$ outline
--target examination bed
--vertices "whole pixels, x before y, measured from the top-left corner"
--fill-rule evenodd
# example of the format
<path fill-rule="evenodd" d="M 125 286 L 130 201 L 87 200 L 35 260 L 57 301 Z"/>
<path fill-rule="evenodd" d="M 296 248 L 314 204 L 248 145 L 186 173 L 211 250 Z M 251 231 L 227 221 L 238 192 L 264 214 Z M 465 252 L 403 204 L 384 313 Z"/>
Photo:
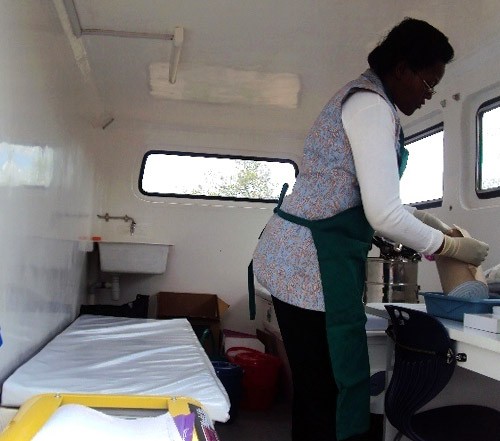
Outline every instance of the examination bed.
<path fill-rule="evenodd" d="M 209 359 L 187 319 L 158 320 L 89 315 L 82 315 L 48 343 L 44 348 L 19 368 L 3 383 L 1 401 L 3 407 L 18 407 L 35 395 L 50 393 L 77 394 L 180 396 L 188 397 L 200 402 L 211 420 L 223 422 L 228 420 L 230 403 L 227 393 L 219 380 Z"/>

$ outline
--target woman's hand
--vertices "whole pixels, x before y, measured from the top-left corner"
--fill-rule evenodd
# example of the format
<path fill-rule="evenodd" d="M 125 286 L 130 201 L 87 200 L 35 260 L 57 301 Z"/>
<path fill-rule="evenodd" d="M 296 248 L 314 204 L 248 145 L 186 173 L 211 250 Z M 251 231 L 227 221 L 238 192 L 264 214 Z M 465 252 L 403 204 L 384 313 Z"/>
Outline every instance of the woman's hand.
<path fill-rule="evenodd" d="M 473 265 L 478 266 L 483 262 L 487 255 L 489 250 L 489 245 L 485 243 L 470 237 L 452 237 L 445 234 L 442 246 L 436 253 L 436 254 L 453 258 Z"/>
<path fill-rule="evenodd" d="M 453 229 L 436 217 L 428 213 L 421 210 L 415 210 L 413 215 L 422 222 L 431 227 L 438 230 L 443 232 L 444 234 L 448 234 Z"/>

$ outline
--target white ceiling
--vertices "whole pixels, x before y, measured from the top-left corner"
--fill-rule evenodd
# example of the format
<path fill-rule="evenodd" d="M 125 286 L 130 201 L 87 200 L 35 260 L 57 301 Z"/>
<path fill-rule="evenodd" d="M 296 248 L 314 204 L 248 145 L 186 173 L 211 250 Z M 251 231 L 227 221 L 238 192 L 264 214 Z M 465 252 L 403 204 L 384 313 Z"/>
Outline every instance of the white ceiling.
<path fill-rule="evenodd" d="M 406 16 L 426 19 L 447 34 L 456 51 L 456 59 L 462 58 L 479 45 L 499 37 L 500 3 L 496 0 L 471 0 L 461 1 L 439 0 L 255 0 L 74 0 L 82 27 L 123 31 L 172 33 L 175 26 L 184 26 L 184 40 L 177 77 L 182 80 L 183 70 L 217 67 L 269 73 L 287 73 L 299 75 L 301 87 L 297 109 L 282 109 L 270 106 L 239 104 L 220 104 L 162 99 L 149 95 L 149 67 L 151 63 L 168 62 L 172 43 L 168 41 L 100 36 L 81 36 L 88 55 L 93 76 L 103 101 L 116 120 L 143 122 L 172 128 L 253 133 L 281 133 L 290 136 L 303 136 L 329 97 L 343 84 L 367 68 L 366 58 L 368 53 L 391 27 Z"/>

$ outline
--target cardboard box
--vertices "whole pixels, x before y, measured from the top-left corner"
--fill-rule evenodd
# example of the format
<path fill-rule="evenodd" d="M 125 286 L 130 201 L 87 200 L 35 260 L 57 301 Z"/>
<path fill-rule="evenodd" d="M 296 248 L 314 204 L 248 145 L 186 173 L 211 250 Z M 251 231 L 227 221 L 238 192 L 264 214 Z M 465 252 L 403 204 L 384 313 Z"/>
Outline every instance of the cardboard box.
<path fill-rule="evenodd" d="M 226 303 L 215 294 L 191 293 L 165 292 L 160 292 L 156 294 L 156 318 L 160 319 L 179 318 L 187 318 L 193 327 L 199 338 L 209 355 L 216 355 L 220 354 L 221 346 L 221 318 L 230 306 Z"/>

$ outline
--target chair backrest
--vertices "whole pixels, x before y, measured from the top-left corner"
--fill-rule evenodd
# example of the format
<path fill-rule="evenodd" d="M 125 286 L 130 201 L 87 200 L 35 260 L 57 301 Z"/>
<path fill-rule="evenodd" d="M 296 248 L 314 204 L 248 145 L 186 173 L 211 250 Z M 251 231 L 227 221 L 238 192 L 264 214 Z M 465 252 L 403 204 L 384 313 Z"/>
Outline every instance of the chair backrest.
<path fill-rule="evenodd" d="M 445 327 L 435 317 L 423 312 L 393 305 L 386 305 L 391 321 L 388 333 L 395 343 L 395 360 L 393 374 L 385 396 L 385 409 L 386 415 L 391 424 L 411 440 L 419 439 L 413 432 L 411 428 L 411 417 L 421 408 L 441 392 L 452 376 L 456 363 L 451 341 Z"/>

